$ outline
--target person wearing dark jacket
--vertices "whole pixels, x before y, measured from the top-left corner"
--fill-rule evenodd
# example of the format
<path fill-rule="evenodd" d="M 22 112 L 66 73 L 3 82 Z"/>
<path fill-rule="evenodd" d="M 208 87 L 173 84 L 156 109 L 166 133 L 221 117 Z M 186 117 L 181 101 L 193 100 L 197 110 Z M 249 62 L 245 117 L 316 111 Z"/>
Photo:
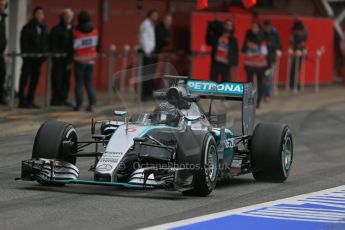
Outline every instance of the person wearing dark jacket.
<path fill-rule="evenodd" d="M 85 11 L 81 11 L 78 15 L 78 24 L 73 31 L 74 43 L 74 65 L 76 84 L 75 92 L 76 94 L 76 105 L 74 109 L 75 111 L 79 111 L 83 103 L 83 85 L 85 85 L 86 90 L 88 94 L 89 102 L 88 106 L 86 107 L 86 111 L 93 112 L 93 107 L 96 102 L 96 97 L 93 85 L 92 74 L 93 76 L 93 69 L 96 62 L 97 55 L 97 51 L 99 46 L 99 38 L 98 31 L 91 22 L 90 15 Z"/>
<path fill-rule="evenodd" d="M 48 30 L 43 22 L 45 17 L 43 7 L 36 7 L 33 11 L 33 18 L 22 28 L 20 38 L 20 43 L 21 53 L 26 54 L 46 54 L 48 50 Z M 21 70 L 20 80 L 19 87 L 19 103 L 18 107 L 23 108 L 40 108 L 34 102 L 35 93 L 39 80 L 42 63 L 46 60 L 46 57 L 23 57 L 23 62 Z M 25 96 L 25 92 L 27 84 L 30 79 L 27 96 Z"/>
<path fill-rule="evenodd" d="M 69 96 L 70 82 L 71 68 L 73 61 L 73 25 L 72 27 L 74 12 L 70 9 L 64 9 L 60 16 L 60 23 L 53 28 L 50 33 L 50 52 L 54 54 L 63 54 L 67 56 L 61 57 L 54 57 L 53 55 L 52 62 L 52 92 L 51 105 L 55 106 L 64 105 L 71 105 L 67 102 L 68 94 Z"/>
<path fill-rule="evenodd" d="M 291 66 L 290 73 L 290 89 L 293 89 L 295 85 L 295 78 L 298 77 L 298 71 L 295 69 L 299 70 L 301 66 L 303 52 L 306 48 L 306 42 L 308 38 L 307 28 L 305 26 L 301 20 L 297 19 L 296 20 L 291 30 L 291 42 L 292 48 L 294 55 Z"/>
<path fill-rule="evenodd" d="M 260 106 L 261 100 L 263 92 L 263 82 L 266 69 L 267 71 L 268 65 L 267 56 L 268 54 L 267 41 L 260 24 L 256 22 L 254 22 L 251 27 L 246 33 L 244 44 L 242 50 L 245 56 L 244 65 L 247 75 L 247 81 L 253 83 L 254 75 L 256 75 L 257 83 L 258 94 L 257 101 L 257 108 L 261 107 Z"/>
<path fill-rule="evenodd" d="M 159 53 L 163 52 L 164 48 L 168 46 L 171 40 L 171 27 L 173 20 L 172 15 L 170 14 L 166 14 L 163 19 L 155 28 L 155 43 L 156 41 L 155 48 L 155 53 L 159 54 Z"/>
<path fill-rule="evenodd" d="M 4 86 L 6 75 L 6 70 L 4 54 L 7 45 L 6 30 L 6 21 L 7 15 L 5 11 L 7 7 L 7 1 L 5 0 L 0 0 L 0 104 L 6 104 L 5 95 L 5 91 Z"/>
<path fill-rule="evenodd" d="M 213 31 L 208 29 L 206 37 L 206 43 L 212 46 L 211 57 L 211 62 L 210 79 L 213 81 L 218 82 L 219 75 L 221 75 L 221 81 L 223 82 L 231 80 L 231 67 L 238 65 L 238 43 L 236 38 L 234 35 L 235 28 L 233 23 L 230 19 L 223 22 L 223 31 L 220 33 L 215 30 Z M 217 28 L 215 25 L 213 27 Z"/>
<path fill-rule="evenodd" d="M 269 68 L 265 75 L 266 75 L 264 83 L 264 99 L 267 103 L 269 101 L 271 96 L 272 82 L 272 78 L 275 70 L 275 66 L 277 57 L 277 53 L 280 53 L 281 47 L 281 43 L 279 35 L 277 29 L 273 27 L 271 20 L 267 20 L 263 22 L 263 27 L 267 42 L 268 52 L 267 58 L 268 62 L 268 66 Z"/>

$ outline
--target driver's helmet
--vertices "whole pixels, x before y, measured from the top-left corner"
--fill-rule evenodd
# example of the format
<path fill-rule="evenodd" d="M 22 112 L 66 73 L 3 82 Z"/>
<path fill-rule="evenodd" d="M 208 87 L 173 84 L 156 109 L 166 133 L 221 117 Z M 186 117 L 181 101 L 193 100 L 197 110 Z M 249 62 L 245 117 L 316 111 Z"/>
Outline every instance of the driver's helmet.
<path fill-rule="evenodd" d="M 165 124 L 169 126 L 178 126 L 179 123 L 181 118 L 181 114 L 177 108 L 173 105 L 167 102 L 163 102 L 159 104 L 154 111 L 151 118 L 152 123 L 157 124 Z"/>

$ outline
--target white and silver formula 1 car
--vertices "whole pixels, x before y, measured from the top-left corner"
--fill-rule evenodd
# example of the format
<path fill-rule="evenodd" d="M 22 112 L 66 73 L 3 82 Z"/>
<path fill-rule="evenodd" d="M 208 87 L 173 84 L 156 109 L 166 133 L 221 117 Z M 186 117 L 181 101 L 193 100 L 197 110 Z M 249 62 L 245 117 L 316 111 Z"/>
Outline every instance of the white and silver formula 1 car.
<path fill-rule="evenodd" d="M 140 189 L 152 189 L 156 188 L 180 191 L 186 194 L 204 196 L 210 194 L 215 187 L 217 180 L 227 177 L 236 176 L 251 172 L 256 180 L 263 181 L 284 182 L 288 177 L 293 159 L 293 141 L 291 132 L 287 125 L 270 123 L 259 123 L 254 129 L 256 93 L 251 84 L 228 82 L 218 84 L 214 82 L 193 80 L 180 76 L 164 76 L 175 84 L 167 89 L 154 92 L 154 97 L 162 102 L 150 113 L 141 113 L 130 119 L 127 111 L 114 111 L 114 120 L 92 122 L 91 141 L 79 141 L 75 130 L 72 125 L 58 121 L 47 121 L 39 128 L 34 141 L 31 159 L 22 161 L 21 180 L 34 180 L 44 185 L 84 184 L 107 185 Z M 235 134 L 230 130 L 217 122 L 217 116 L 212 112 L 211 105 L 213 100 L 233 100 L 242 102 L 242 133 Z M 95 159 L 93 180 L 79 180 L 79 171 L 76 164 L 78 157 L 91 157 Z M 205 98 L 210 100 L 210 107 L 206 113 L 198 99 Z M 84 147 L 95 144 L 95 152 L 85 152 Z"/>

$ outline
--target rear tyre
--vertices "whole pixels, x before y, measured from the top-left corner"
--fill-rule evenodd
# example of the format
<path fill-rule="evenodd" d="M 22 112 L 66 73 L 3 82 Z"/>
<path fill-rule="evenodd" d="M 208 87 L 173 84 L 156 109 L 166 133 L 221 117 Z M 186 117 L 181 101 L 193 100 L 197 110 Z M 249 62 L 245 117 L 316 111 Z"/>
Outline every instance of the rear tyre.
<path fill-rule="evenodd" d="M 202 152 L 200 162 L 200 169 L 195 171 L 193 180 L 193 184 L 194 188 L 192 190 L 184 191 L 183 193 L 184 195 L 205 196 L 209 195 L 215 187 L 216 185 L 219 170 L 218 165 L 218 159 L 217 146 L 214 137 L 209 133 L 205 136 L 202 148 Z"/>
<path fill-rule="evenodd" d="M 32 156 L 33 159 L 38 158 L 53 159 L 68 162 L 74 165 L 76 164 L 76 157 L 71 155 L 77 152 L 77 134 L 75 130 L 72 125 L 63 122 L 57 121 L 47 121 L 42 124 L 37 133 L 35 139 L 33 147 Z M 45 182 L 39 181 L 39 183 L 46 185 L 62 185 L 61 183 Z M 63 143 L 65 141 L 70 141 L 71 145 L 68 148 L 64 148 Z"/>
<path fill-rule="evenodd" d="M 257 181 L 278 182 L 284 182 L 288 178 L 291 168 L 293 160 L 293 140 L 291 132 L 288 126 L 286 125 L 270 123 L 261 123 L 256 126 L 251 142 L 252 160 L 252 165 L 254 169 L 253 176 Z"/>

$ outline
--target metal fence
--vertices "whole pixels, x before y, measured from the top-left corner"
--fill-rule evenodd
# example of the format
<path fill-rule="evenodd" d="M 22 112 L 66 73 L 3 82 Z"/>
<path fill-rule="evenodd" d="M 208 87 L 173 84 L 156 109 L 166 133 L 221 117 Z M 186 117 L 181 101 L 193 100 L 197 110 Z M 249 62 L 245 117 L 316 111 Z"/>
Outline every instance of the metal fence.
<path fill-rule="evenodd" d="M 130 62 L 132 67 L 137 68 L 137 71 L 133 71 L 133 77 L 137 78 L 135 82 L 141 82 L 142 74 L 142 66 L 143 54 L 138 51 L 138 46 L 135 46 L 132 53 L 129 46 L 125 46 L 122 52 L 117 52 L 116 47 L 112 44 L 107 52 L 99 53 L 99 57 L 106 58 L 108 59 L 108 98 L 107 103 L 111 104 L 113 101 L 114 88 L 120 91 L 124 91 L 129 86 L 126 86 L 126 75 L 124 74 L 117 75 L 118 79 L 114 77 L 115 73 L 128 69 L 128 65 Z M 320 70 L 320 62 L 325 51 L 323 47 L 311 53 L 306 50 L 299 52 L 294 52 L 291 48 L 285 53 L 278 52 L 276 64 L 272 70 L 273 76 L 272 75 L 273 92 L 274 96 L 279 94 L 279 76 L 281 65 L 281 59 L 285 54 L 287 57 L 287 79 L 285 87 L 289 92 L 290 72 L 293 59 L 301 65 L 301 69 L 295 68 L 294 73 L 295 79 L 293 92 L 298 94 L 298 85 L 300 85 L 300 92 L 304 92 L 305 87 L 306 65 L 306 58 L 314 55 L 316 60 L 315 65 L 314 88 L 316 93 L 319 93 Z M 66 54 L 51 53 L 31 54 L 13 52 L 5 54 L 5 56 L 10 62 L 10 70 L 7 79 L 7 89 L 9 97 L 9 106 L 14 109 L 15 105 L 15 80 L 17 60 L 18 57 L 25 57 L 29 58 L 34 57 L 40 57 L 47 58 L 46 82 L 44 92 L 44 106 L 49 108 L 50 102 L 50 92 L 51 76 L 52 58 L 62 58 L 66 56 Z M 165 63 L 170 63 L 173 56 L 187 56 L 190 60 L 189 67 L 190 73 L 194 73 L 193 68 L 195 68 L 193 61 L 193 57 L 210 56 L 209 52 L 188 53 L 181 51 L 177 52 L 173 52 L 163 53 L 155 56 L 159 59 L 163 59 Z M 136 84 L 136 93 L 139 101 L 142 90 L 142 84 Z M 169 66 L 165 64 L 163 72 L 167 75 Z M 238 76 L 234 76 L 234 79 L 238 79 Z M 116 69 L 117 66 L 121 69 Z"/>
<path fill-rule="evenodd" d="M 288 92 L 290 87 L 289 87 L 291 72 L 289 71 L 293 71 L 294 81 L 294 86 L 293 91 L 296 95 L 299 91 L 297 86 L 300 85 L 300 92 L 304 92 L 305 88 L 306 70 L 306 64 L 307 58 L 315 58 L 315 68 L 314 85 L 314 89 L 317 94 L 319 92 L 320 78 L 320 65 L 321 59 L 325 52 L 325 47 L 321 47 L 313 52 L 308 52 L 308 49 L 294 51 L 294 50 L 290 48 L 287 53 L 288 58 L 287 59 L 287 79 L 285 87 Z M 291 68 L 293 60 L 295 64 L 294 69 Z M 281 55 L 278 55 L 278 59 L 277 61 L 279 64 Z M 274 91 L 278 94 L 277 90 Z"/>

